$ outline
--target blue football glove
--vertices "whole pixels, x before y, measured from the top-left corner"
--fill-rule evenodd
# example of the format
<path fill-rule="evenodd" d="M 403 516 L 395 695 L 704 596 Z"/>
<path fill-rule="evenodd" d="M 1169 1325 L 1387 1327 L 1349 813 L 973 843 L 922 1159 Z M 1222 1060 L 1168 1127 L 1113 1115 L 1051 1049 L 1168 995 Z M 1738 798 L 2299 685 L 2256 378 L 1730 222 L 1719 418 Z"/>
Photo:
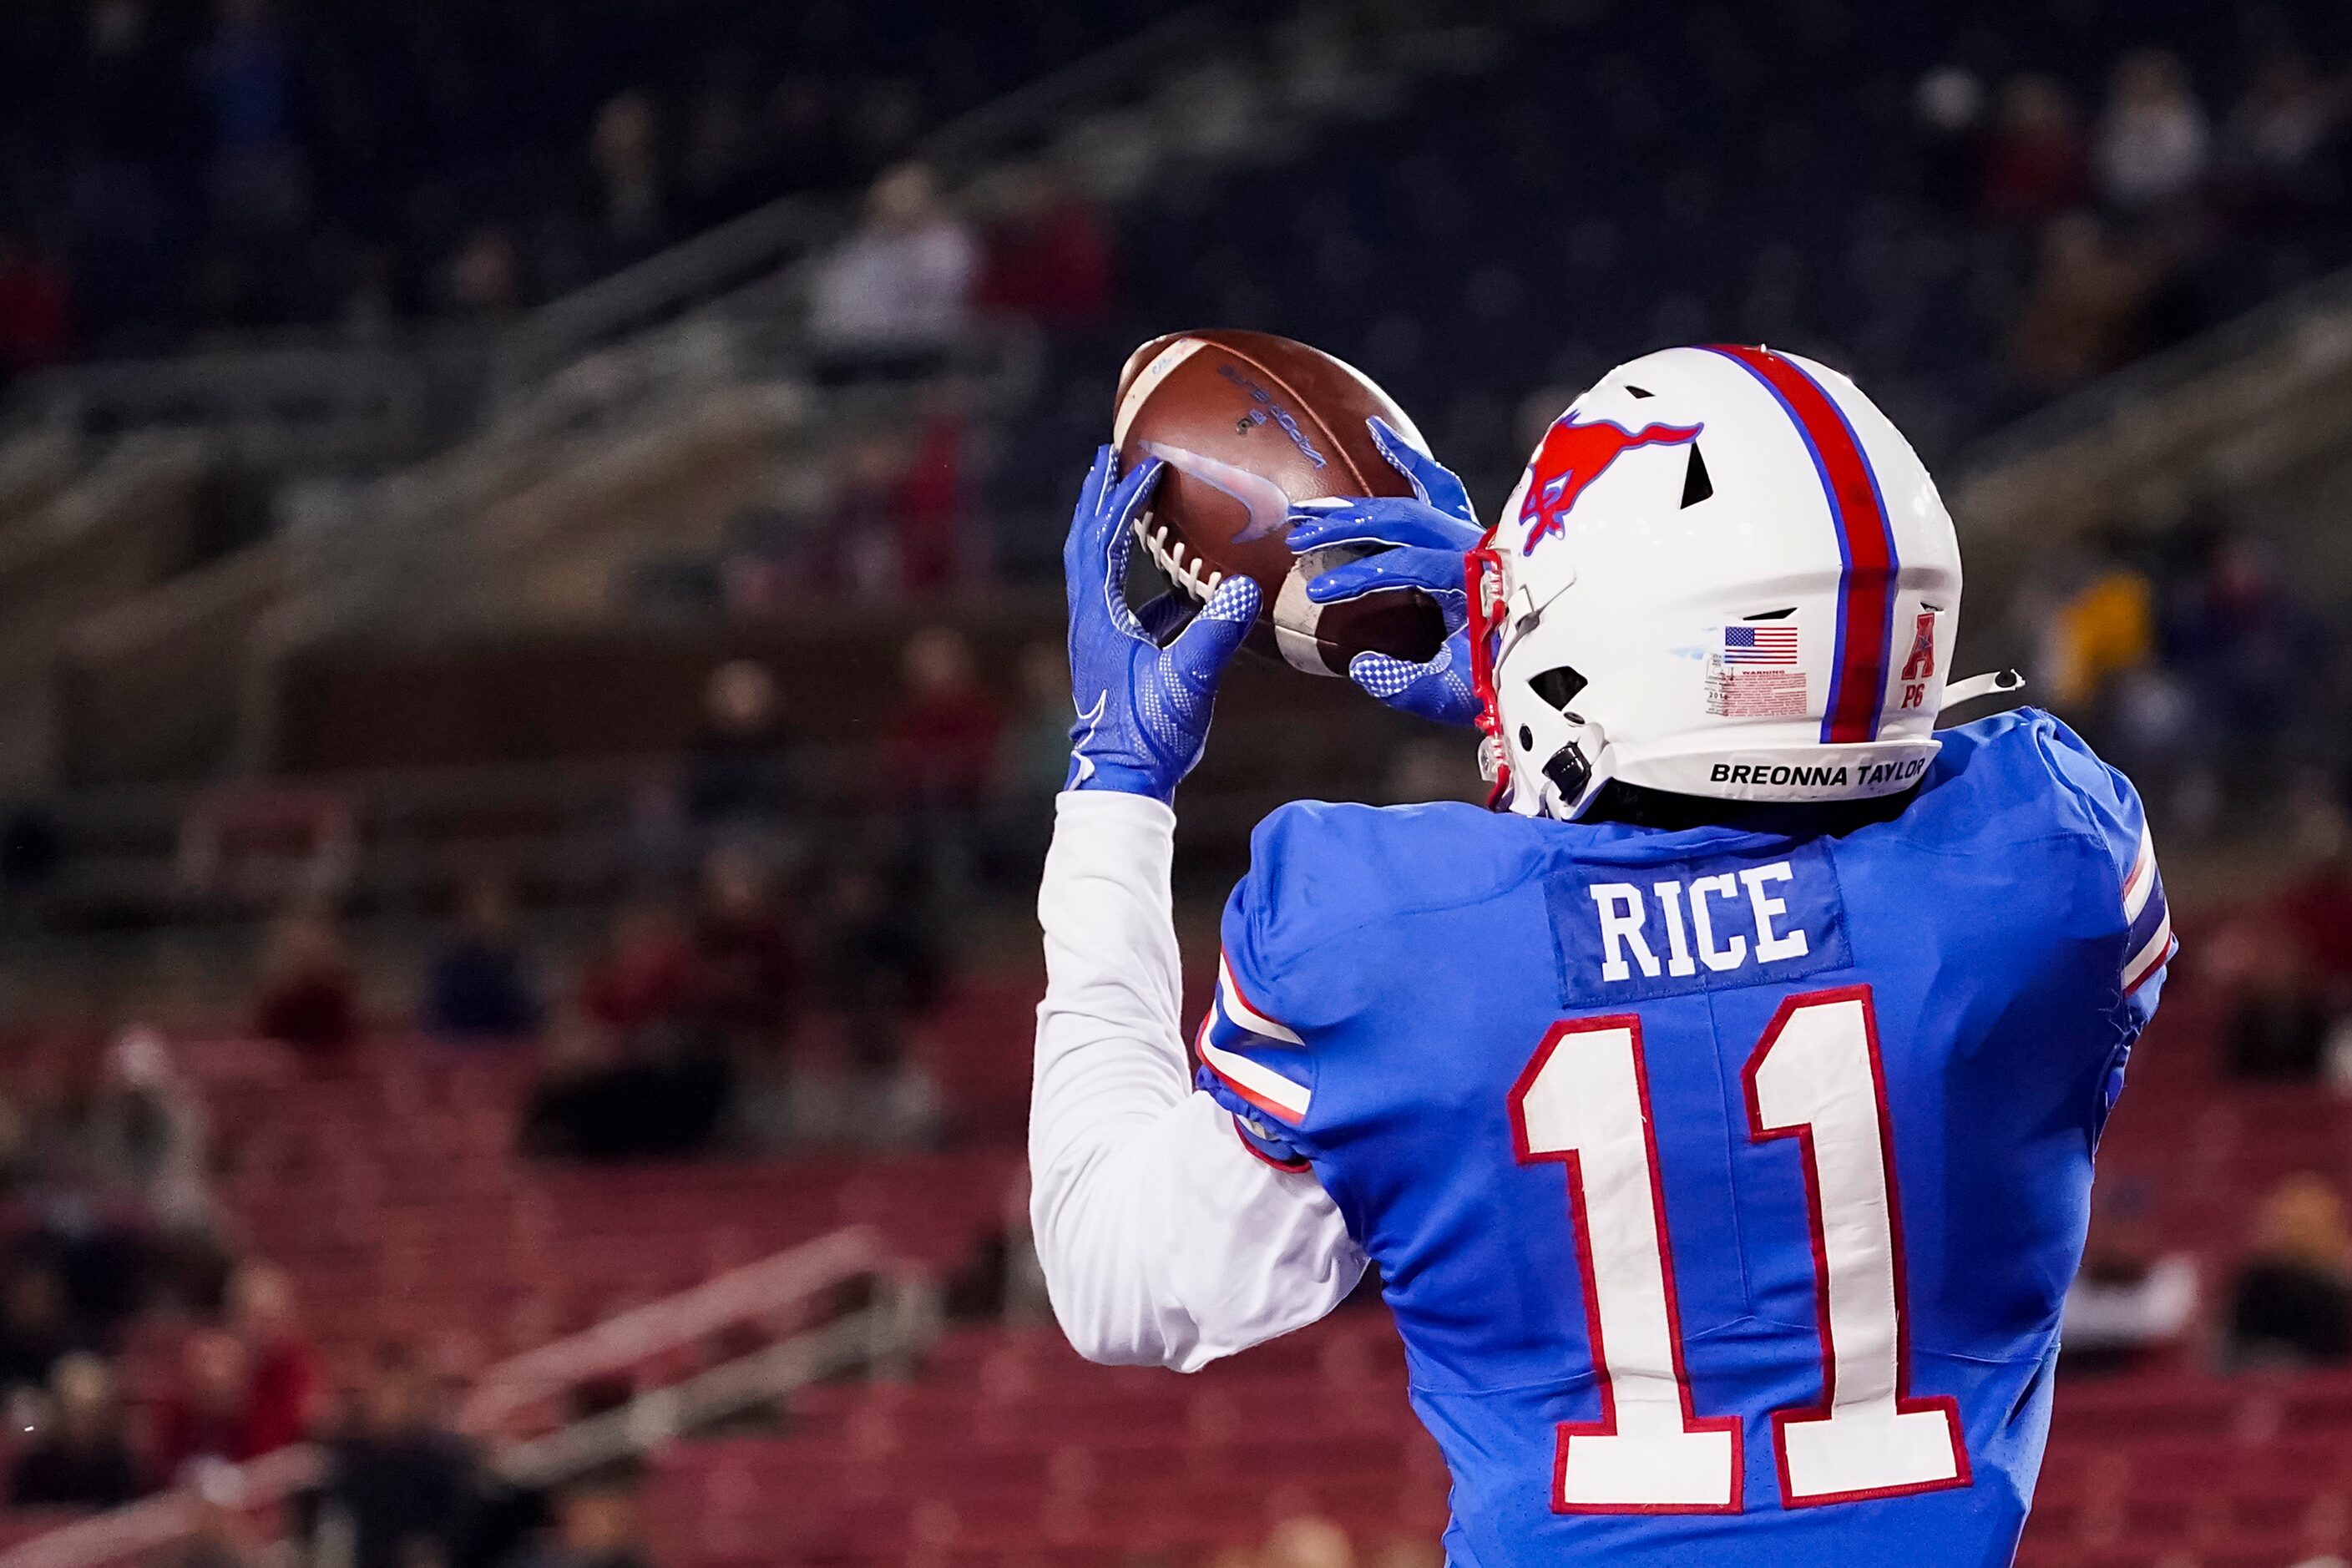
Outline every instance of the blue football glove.
<path fill-rule="evenodd" d="M 1072 728 L 1073 761 L 1065 789 L 1104 789 L 1148 795 L 1167 804 L 1203 752 L 1217 680 L 1257 616 L 1261 595 L 1254 580 L 1226 576 L 1197 613 L 1171 593 L 1136 613 L 1127 604 L 1123 585 L 1134 535 L 1132 527 L 1161 470 L 1158 459 L 1148 460 L 1122 478 L 1109 446 L 1098 450 L 1077 502 L 1065 552 L 1072 679 L 1077 718 Z"/>
<path fill-rule="evenodd" d="M 1468 610 L 1465 557 L 1483 537 L 1466 490 L 1456 477 L 1376 417 L 1368 422 L 1382 455 L 1412 483 L 1415 497 L 1328 498 L 1296 503 L 1286 541 L 1297 552 L 1336 543 L 1381 543 L 1393 548 L 1342 564 L 1310 580 L 1306 591 L 1310 600 L 1326 605 L 1384 589 L 1416 588 L 1434 598 L 1444 615 L 1448 638 L 1431 660 L 1418 663 L 1371 651 L 1360 652 L 1349 660 L 1349 678 L 1385 705 L 1433 721 L 1458 726 L 1473 725 L 1481 707 L 1474 690 L 1466 632 Z"/>

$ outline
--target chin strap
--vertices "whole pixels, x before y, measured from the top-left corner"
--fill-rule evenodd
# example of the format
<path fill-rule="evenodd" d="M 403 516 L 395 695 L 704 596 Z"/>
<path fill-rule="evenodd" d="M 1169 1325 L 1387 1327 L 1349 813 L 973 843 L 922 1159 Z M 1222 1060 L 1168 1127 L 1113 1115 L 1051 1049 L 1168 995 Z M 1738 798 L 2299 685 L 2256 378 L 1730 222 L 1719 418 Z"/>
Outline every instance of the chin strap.
<path fill-rule="evenodd" d="M 1937 719 L 1958 706 L 1989 696 L 2013 694 L 2023 689 L 2026 683 L 2022 675 L 2012 669 L 1983 674 L 1947 684 Z"/>

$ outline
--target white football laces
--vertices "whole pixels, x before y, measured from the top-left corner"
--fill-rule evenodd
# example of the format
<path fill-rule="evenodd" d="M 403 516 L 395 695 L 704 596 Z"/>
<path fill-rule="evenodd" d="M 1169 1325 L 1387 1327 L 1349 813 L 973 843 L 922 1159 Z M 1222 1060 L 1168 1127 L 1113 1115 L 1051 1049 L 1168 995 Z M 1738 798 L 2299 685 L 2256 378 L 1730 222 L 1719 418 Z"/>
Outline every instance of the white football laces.
<path fill-rule="evenodd" d="M 1206 568 L 1208 563 L 1195 552 L 1188 552 L 1182 540 L 1165 523 L 1155 524 L 1150 512 L 1139 516 L 1132 525 L 1136 538 L 1158 569 L 1196 603 L 1204 603 L 1224 579 L 1222 572 Z"/>

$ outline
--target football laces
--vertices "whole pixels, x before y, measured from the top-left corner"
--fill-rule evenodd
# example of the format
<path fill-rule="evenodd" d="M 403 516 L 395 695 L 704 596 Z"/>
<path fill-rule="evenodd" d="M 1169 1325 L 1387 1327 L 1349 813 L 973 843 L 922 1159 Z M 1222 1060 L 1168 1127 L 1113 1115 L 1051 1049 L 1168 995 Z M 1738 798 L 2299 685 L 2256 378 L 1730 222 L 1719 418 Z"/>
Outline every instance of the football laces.
<path fill-rule="evenodd" d="M 1207 567 L 1206 562 L 1195 552 L 1187 552 L 1183 541 L 1164 523 L 1154 524 L 1151 515 L 1147 513 L 1136 519 L 1132 525 L 1135 538 L 1141 544 L 1155 566 L 1194 603 L 1204 603 L 1223 581 L 1223 573 Z"/>

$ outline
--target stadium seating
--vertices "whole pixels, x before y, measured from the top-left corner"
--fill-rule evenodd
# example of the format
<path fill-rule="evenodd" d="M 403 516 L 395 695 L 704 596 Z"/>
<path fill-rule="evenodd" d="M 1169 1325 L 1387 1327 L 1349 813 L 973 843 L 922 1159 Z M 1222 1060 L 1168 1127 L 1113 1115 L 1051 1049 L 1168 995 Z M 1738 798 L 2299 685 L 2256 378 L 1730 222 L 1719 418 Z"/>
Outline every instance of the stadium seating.
<path fill-rule="evenodd" d="M 759 1558 L 843 1568 L 914 1560 L 981 1565 L 1107 1560 L 1117 1549 L 1198 1552 L 1256 1541 L 1279 1519 L 1307 1510 L 1342 1521 L 1364 1542 L 1432 1536 L 1444 1519 L 1443 1465 L 1403 1400 L 1402 1352 L 1383 1312 L 1360 1308 L 1193 1378 L 1085 1366 L 1049 1328 L 966 1331 L 942 1344 L 919 1384 L 820 1388 L 798 1401 L 790 1436 L 683 1444 L 662 1456 L 652 1503 L 655 1537 L 664 1564 L 706 1568 Z M 2352 1376 L 2305 1376 L 2283 1383 L 2172 1373 L 2065 1384 L 2022 1564 L 2027 1568 L 2146 1568 L 2159 1562 L 2206 1568 L 2280 1568 L 2343 1544 L 2352 1484 Z"/>
<path fill-rule="evenodd" d="M 189 1049 L 231 1164 L 221 1194 L 247 1245 L 292 1267 L 338 1364 L 352 1367 L 380 1336 L 413 1336 L 459 1367 L 515 1349 L 843 1223 L 874 1223 L 905 1256 L 949 1271 L 1003 1219 L 1016 1173 L 1030 983 L 1017 975 L 961 993 L 923 1050 L 974 1135 L 950 1152 L 589 1170 L 530 1166 L 511 1153 L 514 1120 L 532 1076 L 527 1054 L 450 1051 L 405 1037 L 377 1040 L 339 1068 L 308 1065 L 265 1043 L 228 1040 Z M 1364 1544 L 1433 1538 L 1446 1516 L 1444 1468 L 1403 1398 L 1403 1353 L 1384 1311 L 1368 1303 L 1192 1378 L 1082 1363 L 1048 1323 L 956 1328 L 908 1381 L 818 1384 L 794 1396 L 779 1430 L 675 1442 L 656 1452 L 647 1524 L 662 1568 L 1094 1565 L 1139 1551 L 1190 1562 L 1259 1540 L 1280 1519 L 1308 1511 L 1341 1521 Z M 2197 1355 L 2117 1377 L 2063 1380 L 2023 1568 L 2286 1568 L 2352 1540 L 2352 1373 L 2219 1374 Z M 2219 1001 L 2190 976 L 2172 989 L 2102 1153 L 2109 1190 L 2157 1171 L 2159 1229 L 2202 1254 L 2210 1313 L 2244 1243 L 2244 1215 L 2276 1174 L 2312 1168 L 2352 1179 L 2352 1108 L 2305 1088 L 2226 1085 L 2213 1071 Z"/>
<path fill-rule="evenodd" d="M 1343 1519 L 1366 1538 L 1430 1539 L 1444 1523 L 1445 1482 L 1441 1460 L 1404 1402 L 1402 1351 L 1382 1310 L 1344 1310 L 1325 1324 L 1188 1380 L 1146 1370 L 1099 1369 L 1080 1362 L 1050 1327 L 960 1332 L 940 1346 L 919 1383 L 818 1388 L 797 1401 L 789 1436 L 681 1445 L 662 1458 L 651 1501 L 652 1539 L 666 1568 L 784 1560 L 838 1568 L 914 1561 L 968 1565 L 1115 1561 L 1120 1552 L 1188 1552 L 1256 1542 L 1279 1519 L 1308 1510 Z"/>
<path fill-rule="evenodd" d="M 1032 413 L 1009 424 L 999 479 L 1006 560 L 1050 570 L 1075 454 L 1098 442 L 1117 367 L 1135 342 L 1192 324 L 1257 327 L 1307 340 L 1355 362 L 1391 391 L 1489 510 L 1508 491 L 1528 450 L 1518 405 L 1541 391 L 1570 395 L 1614 363 L 1668 344 L 1727 338 L 1800 349 L 1857 374 L 1933 464 L 2033 405 L 1999 369 L 2002 337 L 2032 269 L 2032 242 L 1983 226 L 1927 187 L 1911 94 L 1930 69 L 1960 65 L 1997 83 L 2011 71 L 2048 71 L 2094 119 L 2125 37 L 2192 61 L 2200 95 L 2220 114 L 2273 37 L 2331 58 L 2347 45 L 2342 9 L 2302 3 L 2268 8 L 2263 27 L 2241 26 L 2234 12 L 2176 0 L 2137 5 L 2105 30 L 2049 8 L 1948 3 L 1869 7 L 1831 3 L 1715 8 L 1659 18 L 1643 7 L 1563 4 L 1517 26 L 1486 72 L 1425 86 L 1384 121 L 1328 126 L 1307 145 L 1150 191 L 1119 215 L 1127 309 L 1114 323 L 1055 345 Z M 2347 260 L 2338 225 L 2323 236 L 2279 235 L 2220 253 L 2185 284 L 2182 328 L 2243 311 L 2278 286 Z"/>
<path fill-rule="evenodd" d="M 268 325 L 334 323 L 352 279 L 367 265 L 390 267 L 393 295 L 430 294 L 437 268 L 471 226 L 492 222 L 518 230 L 546 284 L 574 287 L 635 257 L 583 232 L 573 196 L 586 176 L 585 143 L 600 106 L 628 89 L 654 94 L 669 136 L 683 144 L 697 92 L 732 92 L 756 122 L 777 84 L 809 88 L 851 124 L 850 149 L 824 148 L 731 195 L 751 199 L 814 189 L 836 195 L 871 174 L 875 159 L 904 153 L 909 136 L 1036 79 L 1171 13 L 1170 0 L 977 7 L 922 0 L 878 4 L 709 5 L 687 13 L 633 5 L 406 5 L 391 10 L 306 8 L 273 30 L 267 59 L 282 79 L 271 134 L 289 138 L 296 236 L 248 234 L 194 197 L 209 184 L 211 7 L 154 7 L 148 26 L 107 42 L 106 8 L 14 11 L 0 24 L 14 155 L 0 180 L 0 208 L 34 229 L 71 269 L 84 349 L 109 355 L 176 347 L 194 322 L 201 278 L 234 257 L 249 298 L 238 313 Z M 657 237 L 675 237 L 741 205 L 722 195 L 710 212 L 676 212 Z"/>
<path fill-rule="evenodd" d="M 265 1042 L 228 1041 L 196 1047 L 190 1066 L 206 1085 L 217 1144 L 231 1163 L 220 1192 L 243 1247 L 291 1270 L 332 1363 L 354 1370 L 380 1342 L 412 1340 L 454 1371 L 464 1371 L 849 1223 L 875 1225 L 901 1257 L 944 1273 L 959 1268 L 982 1235 L 1001 1226 L 1019 1154 L 1002 1142 L 952 1152 L 882 1157 L 816 1152 L 802 1158 L 598 1169 L 533 1164 L 514 1152 L 516 1127 L 536 1065 L 532 1052 L 459 1051 L 409 1038 L 373 1041 L 347 1064 L 316 1068 Z"/>

